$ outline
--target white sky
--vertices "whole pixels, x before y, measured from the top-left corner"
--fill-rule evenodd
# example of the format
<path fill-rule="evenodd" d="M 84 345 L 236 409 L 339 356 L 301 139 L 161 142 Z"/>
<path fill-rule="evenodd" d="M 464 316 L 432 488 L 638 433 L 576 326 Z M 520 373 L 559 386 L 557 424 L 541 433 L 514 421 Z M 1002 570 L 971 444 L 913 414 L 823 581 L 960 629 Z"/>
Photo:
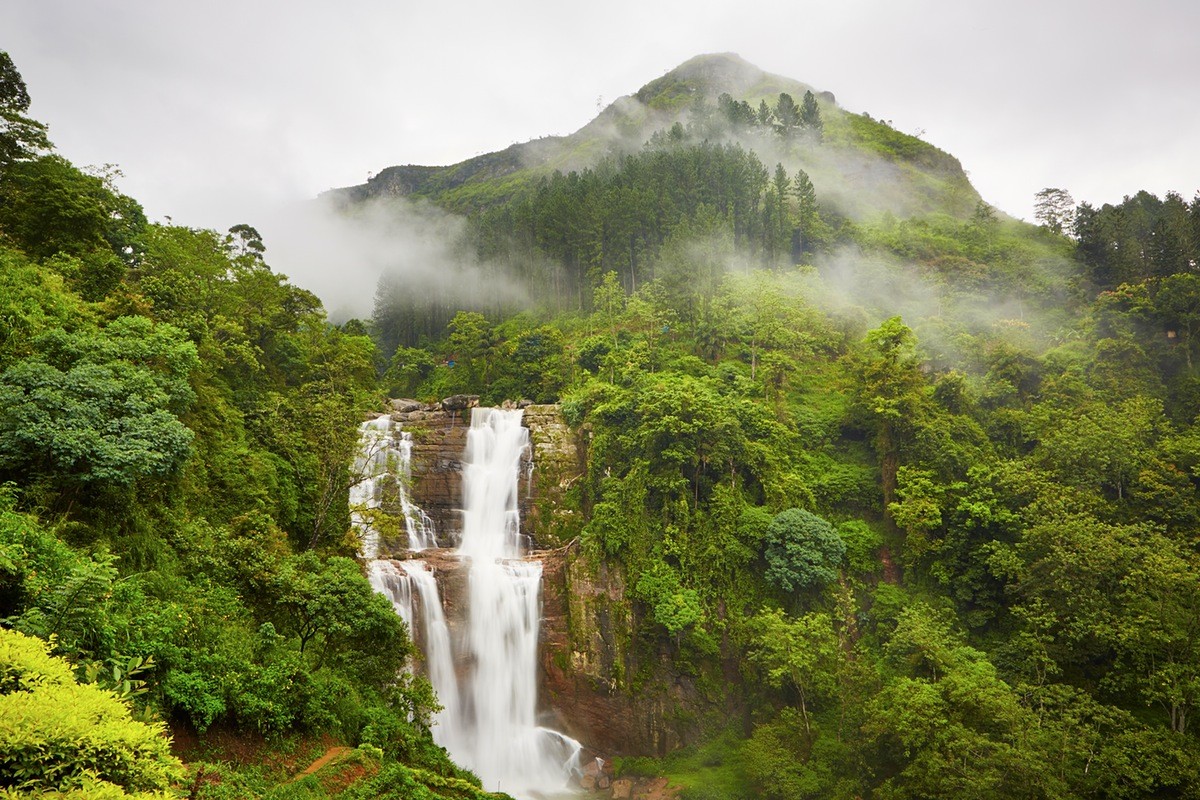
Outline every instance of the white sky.
<path fill-rule="evenodd" d="M 1049 185 L 1068 189 L 1077 201 L 1114 202 L 1144 187 L 1160 195 L 1173 188 L 1189 200 L 1200 187 L 1200 91 L 1196 87 L 1200 5 L 1192 0 L 1004 0 L 724 0 L 608 0 L 583 7 L 563 0 L 506 0 L 502 2 L 347 0 L 342 2 L 226 0 L 0 0 L 0 46 L 11 54 L 33 97 L 32 116 L 47 123 L 59 151 L 79 165 L 115 163 L 126 173 L 120 187 L 143 203 L 152 218 L 220 230 L 332 187 L 362 183 L 368 175 L 393 164 L 448 164 L 539 136 L 574 132 L 596 114 L 599 97 L 607 104 L 700 53 L 731 51 L 762 68 L 834 92 L 842 107 L 892 121 L 958 157 L 985 199 L 1014 216 L 1031 218 L 1033 193 Z"/>

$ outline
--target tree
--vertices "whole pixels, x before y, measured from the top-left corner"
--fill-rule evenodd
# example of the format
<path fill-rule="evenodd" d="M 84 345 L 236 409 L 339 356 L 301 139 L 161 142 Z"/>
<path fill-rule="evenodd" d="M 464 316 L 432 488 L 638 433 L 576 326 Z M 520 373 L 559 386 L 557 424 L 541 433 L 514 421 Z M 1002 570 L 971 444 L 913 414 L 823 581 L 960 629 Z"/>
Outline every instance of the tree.
<path fill-rule="evenodd" d="M 867 334 L 865 351 L 859 363 L 856 404 L 875 428 L 875 447 L 880 460 L 885 513 L 890 522 L 890 512 L 886 511 L 895 500 L 896 479 L 902 442 L 911 431 L 914 416 L 923 404 L 923 379 L 916 351 L 916 339 L 911 329 L 903 323 L 900 317 L 893 317 Z"/>
<path fill-rule="evenodd" d="M 788 93 L 780 93 L 774 112 L 776 123 L 776 128 L 779 134 L 787 138 L 801 125 L 801 113 L 793 98 Z"/>
<path fill-rule="evenodd" d="M 464 388 L 478 388 L 487 382 L 490 377 L 496 339 L 495 333 L 485 317 L 478 312 L 458 312 L 450 322 L 448 328 L 450 333 L 447 342 L 450 359 L 456 361 L 456 368 L 464 377 L 457 383 Z"/>
<path fill-rule="evenodd" d="M 810 134 L 818 140 L 822 137 L 823 125 L 819 107 L 812 92 L 806 90 L 799 113 L 799 124 Z"/>
<path fill-rule="evenodd" d="M 235 256 L 262 262 L 266 249 L 261 236 L 257 229 L 250 225 L 243 223 L 231 227 L 226 238 L 226 242 Z"/>
<path fill-rule="evenodd" d="M 185 777 L 183 766 L 170 752 L 170 744 L 163 723 L 147 724 L 133 720 L 130 710 L 113 692 L 75 681 L 69 663 L 49 655 L 47 643 L 0 627 L 0 787 L 22 794 L 83 790 L 87 796 L 124 797 L 126 792 L 166 792 Z"/>
<path fill-rule="evenodd" d="M 1056 234 L 1061 234 L 1072 229 L 1074 218 L 1074 202 L 1071 196 L 1066 190 L 1058 188 L 1046 188 L 1035 194 L 1035 206 L 1034 217 L 1046 228 Z"/>
<path fill-rule="evenodd" d="M 768 685 L 781 688 L 789 686 L 797 692 L 800 710 L 806 735 L 812 737 L 809 709 L 811 703 L 834 692 L 836 685 L 836 669 L 839 651 L 838 640 L 829 613 L 811 613 L 798 618 L 790 618 L 777 608 L 760 613 L 752 619 L 751 626 L 755 636 L 751 658 L 763 668 Z"/>
<path fill-rule="evenodd" d="M 885 647 L 890 674 L 879 693 L 869 702 L 863 731 L 878 750 L 869 756 L 885 779 L 881 796 L 896 798 L 1048 798 L 1064 796 L 1063 789 L 1041 749 L 1031 745 L 1029 734 L 1037 722 L 982 652 L 961 643 L 944 616 L 921 604 L 901 611 L 896 629 Z"/>
<path fill-rule="evenodd" d="M 374 681 L 385 682 L 400 669 L 411 648 L 403 624 L 388 601 L 372 589 L 354 560 L 342 557 L 332 557 L 323 560 L 312 552 L 286 557 L 270 585 L 280 629 L 296 634 L 300 641 L 300 652 L 309 652 L 318 666 L 341 659 L 349 667 Z"/>
<path fill-rule="evenodd" d="M 595 311 L 610 334 L 613 348 L 617 348 L 618 344 L 617 335 L 618 325 L 626 303 L 626 296 L 617 273 L 611 271 L 606 273 L 600 285 L 594 290 L 593 303 Z"/>
<path fill-rule="evenodd" d="M 765 99 L 762 99 L 760 103 L 757 114 L 757 120 L 759 125 L 765 127 L 771 125 L 773 118 L 773 114 Z"/>
<path fill-rule="evenodd" d="M 766 231 L 767 239 L 766 252 L 770 263 L 779 263 L 787 249 L 792 218 L 789 200 L 791 193 L 791 182 L 781 163 L 777 164 L 768 198 L 768 208 L 773 216 Z"/>
<path fill-rule="evenodd" d="M 845 544 L 828 521 L 810 512 L 795 507 L 778 514 L 768 527 L 765 554 L 767 564 L 766 579 L 785 592 L 790 592 L 822 586 L 837 579 L 842 560 L 845 554 Z"/>
<path fill-rule="evenodd" d="M 1184 352 L 1186 366 L 1189 373 L 1193 371 L 1196 358 L 1194 354 L 1200 334 L 1200 274 L 1192 273 L 1178 273 L 1163 279 L 1154 298 L 1155 310 L 1166 327 L 1174 333 L 1179 343 L 1178 348 Z"/>
<path fill-rule="evenodd" d="M 703 611 L 696 591 L 682 587 L 677 571 L 663 561 L 655 559 L 647 570 L 642 573 L 634 587 L 635 594 L 650 606 L 655 621 L 666 629 L 678 641 L 684 631 L 702 621 Z"/>
<path fill-rule="evenodd" d="M 1184 734 L 1200 696 L 1200 564 L 1190 546 L 1173 539 L 1147 524 L 1113 525 L 1080 513 L 1045 518 L 1027 530 L 1017 549 L 1023 562 L 1015 589 L 1026 607 L 1054 609 L 1046 624 L 1047 651 L 1061 669 L 1087 670 L 1098 676 L 1104 688 L 1121 690 L 1161 708 L 1172 731 Z"/>
<path fill-rule="evenodd" d="M 803 253 L 812 251 L 813 240 L 819 221 L 815 188 L 809 176 L 803 169 L 798 169 L 793 182 L 792 192 L 797 202 L 797 223 L 793 245 L 793 259 L 798 260 Z"/>
<path fill-rule="evenodd" d="M 60 330 L 43 335 L 37 342 L 43 354 L 24 359 L 0 375 L 0 470 L 50 477 L 56 482 L 97 487 L 130 485 L 142 476 L 167 475 L 180 467 L 188 455 L 192 434 L 175 415 L 187 409 L 195 399 L 187 380 L 197 361 L 196 349 L 179 330 L 167 325 L 155 326 L 144 317 L 123 317 L 99 332 L 66 333 Z"/>
<path fill-rule="evenodd" d="M 778 349 L 789 350 L 800 345 L 803 340 L 802 327 L 804 322 L 796 308 L 796 303 L 785 295 L 775 274 L 760 269 L 747 276 L 728 276 L 726 285 L 731 301 L 731 321 L 737 328 L 737 336 L 749 350 L 751 374 L 751 380 L 757 380 L 760 357 L 766 352 Z"/>
<path fill-rule="evenodd" d="M 30 158 L 39 152 L 50 148 L 45 125 L 23 116 L 31 102 L 24 80 L 6 51 L 0 51 L 0 170 L 5 169 L 14 162 Z"/>
<path fill-rule="evenodd" d="M 1057 471 L 1063 484 L 1099 491 L 1107 491 L 1119 501 L 1125 500 L 1129 485 L 1134 482 L 1142 468 L 1151 463 L 1153 446 L 1165 421 L 1161 401 L 1141 396 L 1135 396 L 1117 403 L 1081 404 L 1062 415 L 1046 415 L 1038 453 L 1044 463 Z"/>

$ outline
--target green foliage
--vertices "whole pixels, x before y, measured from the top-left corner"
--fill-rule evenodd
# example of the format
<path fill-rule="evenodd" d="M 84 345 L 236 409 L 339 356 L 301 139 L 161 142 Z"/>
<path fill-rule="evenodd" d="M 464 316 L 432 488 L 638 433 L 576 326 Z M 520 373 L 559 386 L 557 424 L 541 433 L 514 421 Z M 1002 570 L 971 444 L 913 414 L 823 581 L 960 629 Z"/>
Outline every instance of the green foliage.
<path fill-rule="evenodd" d="M 862 520 L 848 520 L 837 525 L 837 532 L 845 545 L 846 560 L 852 573 L 863 576 L 877 573 L 880 568 L 879 552 L 884 540 L 878 528 Z"/>
<path fill-rule="evenodd" d="M 5 201 L 0 207 L 0 225 L 31 257 L 44 258 L 60 253 L 84 259 L 83 270 L 104 269 L 101 250 L 118 259 L 117 271 L 123 271 L 122 261 L 130 258 L 137 243 L 137 237 L 146 224 L 144 213 L 135 201 L 116 192 L 104 178 L 82 172 L 60 156 L 46 155 L 34 160 L 19 161 L 8 166 L 0 180 L 0 196 Z M 83 274 L 76 278 L 82 281 L 94 281 L 100 276 Z M 95 295 L 102 282 L 89 293 Z"/>
<path fill-rule="evenodd" d="M 121 317 L 98 332 L 69 334 L 61 329 L 44 334 L 32 343 L 41 352 L 14 365 L 0 374 L 0 470 L 36 475 L 53 473 L 56 479 L 82 484 L 127 485 L 144 476 L 162 476 L 177 470 L 188 455 L 192 435 L 176 416 L 195 399 L 186 379 L 197 364 L 195 348 L 170 326 L 156 326 L 142 317 Z"/>
<path fill-rule="evenodd" d="M 132 720 L 129 709 L 112 692 L 76 683 L 66 662 L 50 657 L 45 643 L 0 627 L 0 785 L 23 792 L 66 791 L 82 787 L 86 781 L 101 781 L 135 792 L 168 790 L 183 777 L 182 765 L 171 754 L 161 725 L 150 725 Z"/>
<path fill-rule="evenodd" d="M 846 544 L 837 534 L 830 523 L 818 516 L 802 509 L 794 508 L 782 512 L 773 519 L 767 531 L 764 555 L 767 563 L 766 579 L 786 593 L 820 587 L 837 579 L 842 561 L 846 553 Z"/>
<path fill-rule="evenodd" d="M 27 159 L 50 146 L 46 134 L 46 125 L 24 116 L 31 102 L 26 85 L 8 53 L 0 50 L 0 170 L 7 169 L 12 163 Z"/>
<path fill-rule="evenodd" d="M 477 783 L 460 776 L 443 776 L 420 769 L 413 769 L 400 764 L 390 764 L 371 777 L 356 782 L 338 796 L 347 800 L 448 800 L 503 800 L 509 796 L 482 791 Z"/>
<path fill-rule="evenodd" d="M 311 644 L 320 651 L 319 660 L 350 649 L 377 652 L 376 658 L 354 663 L 353 668 L 363 671 L 372 681 L 385 681 L 397 672 L 409 652 L 403 624 L 385 598 L 373 591 L 364 579 L 357 563 L 345 557 L 333 557 L 323 560 L 311 552 L 285 558 L 274 576 L 271 587 L 273 602 L 281 629 L 293 631 L 299 638 L 301 654 Z"/>
<path fill-rule="evenodd" d="M 1109 290 L 1150 277 L 1164 277 L 1193 271 L 1200 239 L 1195 232 L 1195 221 L 1200 213 L 1200 204 L 1195 198 L 1188 204 L 1178 194 L 1168 193 L 1164 200 L 1146 191 L 1140 191 L 1117 204 L 1105 204 L 1098 209 L 1085 202 L 1075 210 L 1073 222 L 1060 211 L 1056 221 L 1070 227 L 1078 241 L 1076 253 L 1084 275 L 1096 290 Z"/>
<path fill-rule="evenodd" d="M 788 687 L 797 693 L 800 714 L 806 738 L 814 735 L 809 709 L 832 697 L 834 693 L 839 656 L 839 645 L 829 613 L 813 612 L 798 618 L 790 618 L 777 608 L 759 613 L 753 620 L 754 643 L 751 658 L 760 667 L 767 684 L 779 688 Z"/>
<path fill-rule="evenodd" d="M 810 799 L 854 796 L 854 783 L 838 779 L 835 770 L 846 762 L 850 755 L 845 744 L 831 737 L 821 736 L 809 746 L 804 746 L 806 736 L 802 718 L 794 709 L 786 708 L 771 722 L 757 726 L 743 748 L 746 772 L 757 792 L 756 796 L 773 800 Z"/>
<path fill-rule="evenodd" d="M 682 588 L 678 575 L 670 566 L 660 561 L 643 572 L 634 589 L 635 595 L 650 606 L 654 620 L 674 636 L 701 621 L 703 615 L 697 594 L 694 590 Z"/>
<path fill-rule="evenodd" d="M 638 152 L 596 157 L 583 144 L 538 173 L 517 163 L 515 150 L 443 169 L 396 168 L 418 195 L 467 214 L 471 243 L 537 306 L 517 314 L 495 297 L 468 307 L 382 283 L 372 324 L 329 325 L 317 299 L 270 269 L 260 234 L 246 223 L 224 233 L 153 224 L 114 185 L 116 170 L 82 171 L 47 150 L 18 72 L 0 56 L 0 456 L 0 636 L 44 636 L 92 686 L 46 682 L 27 693 L 4 671 L 0 697 L 53 695 L 36 720 L 63 724 L 55 753 L 92 745 L 104 725 L 78 726 L 94 703 L 191 728 L 278 738 L 304 731 L 363 743 L 346 796 L 486 797 L 433 743 L 428 727 L 436 701 L 427 682 L 399 670 L 412 645 L 388 604 L 373 594 L 351 556 L 346 495 L 358 421 L 388 393 L 430 400 L 462 391 L 500 400 L 559 401 L 583 445 L 584 475 L 560 477 L 580 544 L 577 568 L 626 593 L 572 598 L 572 646 L 610 637 L 613 659 L 582 653 L 610 688 L 663 708 L 660 741 L 707 740 L 665 758 L 621 767 L 669 776 L 690 797 L 1191 797 L 1200 781 L 1194 718 L 1200 697 L 1195 529 L 1200 520 L 1200 379 L 1195 375 L 1200 203 L 1142 192 L 1112 206 L 1078 208 L 1069 238 L 997 216 L 972 190 L 955 159 L 928 144 L 772 79 L 706 104 L 707 81 L 677 73 L 649 87 L 645 99 L 683 115 Z M 328 797 L 317 777 L 274 788 L 262 768 L 223 765 L 194 787 L 197 797 Z M 845 163 L 887 168 L 886 196 L 859 203 L 844 191 Z M 125 729 L 152 757 L 102 764 L 141 775 L 166 751 L 159 733 Z M 71 770 L 75 796 L 118 796 L 141 790 Z M 748 738 L 715 734 L 735 716 Z M 172 778 L 142 783 L 146 793 L 170 792 Z M 4 745 L 1 756 L 50 765 Z M 1067 232 L 1067 207 L 1045 222 Z"/>

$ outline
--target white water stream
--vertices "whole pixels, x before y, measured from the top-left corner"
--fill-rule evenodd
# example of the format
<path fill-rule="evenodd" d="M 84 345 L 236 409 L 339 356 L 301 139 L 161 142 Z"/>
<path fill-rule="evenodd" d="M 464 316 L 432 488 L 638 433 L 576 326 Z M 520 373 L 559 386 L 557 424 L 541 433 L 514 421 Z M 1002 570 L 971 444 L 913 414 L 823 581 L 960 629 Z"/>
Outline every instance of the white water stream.
<path fill-rule="evenodd" d="M 412 447 L 411 434 L 399 430 L 388 415 L 382 415 L 359 425 L 359 448 L 352 470 L 357 479 L 350 489 L 351 523 L 358 532 L 360 543 L 360 555 L 365 559 L 376 559 L 379 552 L 380 532 L 375 524 L 375 517 L 382 506 L 384 483 L 391 480 L 399 483 L 399 502 L 405 525 L 409 551 L 417 552 L 437 546 L 432 521 L 422 510 L 409 500 L 407 486 L 411 478 L 410 468 Z"/>
<path fill-rule="evenodd" d="M 520 529 L 518 490 L 523 464 L 529 464 L 529 432 L 521 425 L 522 411 L 474 408 L 462 467 L 463 527 L 460 547 L 454 552 L 468 570 L 465 628 L 452 640 L 434 576 L 422 561 L 369 561 L 368 576 L 376 590 L 389 597 L 421 646 L 425 671 L 444 708 L 435 719 L 434 738 L 461 765 L 478 774 L 486 789 L 503 791 L 519 798 L 563 792 L 579 769 L 580 743 L 537 722 L 538 641 L 540 630 L 541 562 L 521 560 L 525 549 Z M 410 448 L 380 444 L 407 440 L 394 434 L 392 421 L 386 416 L 363 425 L 359 465 L 376 465 L 374 453 L 385 450 L 384 466 L 407 476 Z M 407 499 L 406 479 L 400 481 L 404 518 L 423 520 L 418 537 L 409 526 L 410 550 L 418 552 L 436 544 L 427 516 Z M 375 559 L 379 551 L 379 535 L 368 522 L 356 518 L 364 558 Z"/>

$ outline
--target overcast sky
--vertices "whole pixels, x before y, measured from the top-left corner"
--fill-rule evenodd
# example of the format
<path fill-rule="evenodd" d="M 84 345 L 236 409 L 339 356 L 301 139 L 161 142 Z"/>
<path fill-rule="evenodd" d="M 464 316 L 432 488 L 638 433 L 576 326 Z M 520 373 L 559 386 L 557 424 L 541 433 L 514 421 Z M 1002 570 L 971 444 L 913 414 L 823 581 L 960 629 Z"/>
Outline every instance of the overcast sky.
<path fill-rule="evenodd" d="M 222 230 L 331 187 L 357 184 L 389 164 L 448 164 L 539 136 L 573 132 L 609 103 L 700 53 L 732 51 L 764 69 L 834 92 L 843 108 L 885 119 L 957 156 L 985 199 L 1011 215 L 1031 219 L 1033 194 L 1046 186 L 1066 187 L 1078 201 L 1115 202 L 1139 189 L 1179 191 L 1188 200 L 1200 189 L 1200 92 L 1196 87 L 1200 5 L 1192 0 L 1013 0 L 985 3 L 968 0 L 682 0 L 610 0 L 589 4 L 542 0 L 491 2 L 380 0 L 258 2 L 251 0 L 0 0 L 0 46 L 11 54 L 33 97 L 31 115 L 47 123 L 59 151 L 79 165 L 115 163 L 126 173 L 120 187 L 143 203 L 152 218 Z"/>

